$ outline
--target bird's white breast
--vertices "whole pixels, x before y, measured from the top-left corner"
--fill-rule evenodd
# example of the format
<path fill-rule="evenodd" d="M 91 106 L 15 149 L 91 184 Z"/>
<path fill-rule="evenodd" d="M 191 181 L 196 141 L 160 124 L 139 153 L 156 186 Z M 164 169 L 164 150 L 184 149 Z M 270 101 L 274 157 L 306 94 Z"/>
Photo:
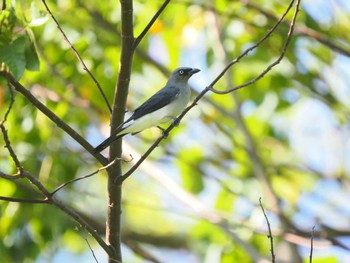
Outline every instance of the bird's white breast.
<path fill-rule="evenodd" d="M 119 134 L 131 133 L 135 133 L 151 127 L 159 126 L 160 125 L 171 121 L 175 119 L 184 109 L 187 105 L 189 101 L 190 97 L 190 89 L 188 85 L 186 85 L 181 88 L 181 90 L 176 99 L 169 104 L 160 109 L 146 115 L 135 120 L 125 123 L 126 128 Z"/>

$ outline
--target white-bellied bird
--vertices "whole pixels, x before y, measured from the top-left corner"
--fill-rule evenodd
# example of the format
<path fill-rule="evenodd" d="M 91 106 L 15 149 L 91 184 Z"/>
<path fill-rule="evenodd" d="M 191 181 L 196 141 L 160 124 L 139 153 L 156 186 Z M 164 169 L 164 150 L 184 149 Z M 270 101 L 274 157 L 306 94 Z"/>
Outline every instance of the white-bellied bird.
<path fill-rule="evenodd" d="M 123 123 L 104 141 L 94 149 L 95 153 L 99 152 L 108 147 L 114 141 L 129 133 L 134 134 L 138 133 L 148 128 L 158 126 L 173 120 L 182 112 L 187 105 L 190 99 L 190 88 L 188 84 L 188 81 L 190 77 L 200 71 L 199 69 L 186 67 L 180 67 L 173 72 L 165 86 L 151 97 L 135 110 L 131 117 L 129 118 Z"/>

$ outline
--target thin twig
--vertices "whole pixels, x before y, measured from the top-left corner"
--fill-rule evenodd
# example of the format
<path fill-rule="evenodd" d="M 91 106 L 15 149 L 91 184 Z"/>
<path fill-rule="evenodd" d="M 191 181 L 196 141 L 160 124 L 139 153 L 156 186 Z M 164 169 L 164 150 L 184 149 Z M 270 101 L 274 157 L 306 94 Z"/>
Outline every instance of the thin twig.
<path fill-rule="evenodd" d="M 23 171 L 23 168 L 18 158 L 11 145 L 8 135 L 7 131 L 3 123 L 0 123 L 0 128 L 3 134 L 3 137 L 5 142 L 5 146 L 8 150 L 9 153 L 17 168 L 20 175 Z"/>
<path fill-rule="evenodd" d="M 90 153 L 103 165 L 108 165 L 108 160 L 101 154 L 93 154 L 94 147 L 88 142 L 70 126 L 65 122 L 61 119 L 54 113 L 42 103 L 27 89 L 18 82 L 9 72 L 5 71 L 0 71 L 0 75 L 3 75 L 15 89 L 15 90 L 19 92 L 27 98 L 32 104 L 52 121 L 69 135 L 78 143 Z"/>
<path fill-rule="evenodd" d="M 45 200 L 39 200 L 21 199 L 9 197 L 0 197 L 0 200 L 3 200 L 16 202 L 39 203 L 47 203 L 52 204 L 59 208 L 74 219 L 88 231 L 95 239 L 106 252 L 106 253 L 110 255 L 114 254 L 114 250 L 102 239 L 92 226 L 91 226 L 74 210 L 70 208 L 60 201 L 54 198 L 41 182 L 38 179 L 28 172 L 24 170 L 20 162 L 14 152 L 9 142 L 6 130 L 3 124 L 1 123 L 0 127 L 4 136 L 5 142 L 11 156 L 19 170 L 19 173 L 24 177 L 28 179 L 46 198 Z"/>
<path fill-rule="evenodd" d="M 14 174 L 7 174 L 0 171 L 0 178 L 3 178 L 7 180 L 15 180 L 21 178 L 23 178 L 23 174 L 22 174 L 19 172 L 18 172 Z"/>
<path fill-rule="evenodd" d="M 18 198 L 10 197 L 0 196 L 0 200 L 12 202 L 23 203 L 40 204 L 45 204 L 49 203 L 48 200 L 48 199 L 41 200 L 39 199 L 32 199 Z"/>
<path fill-rule="evenodd" d="M 133 44 L 133 49 L 137 49 L 136 48 L 139 44 L 143 38 L 147 33 L 158 18 L 160 15 L 164 10 L 171 0 L 165 0 L 161 7 L 159 9 L 141 33 L 135 40 Z"/>
<path fill-rule="evenodd" d="M 87 67 L 83 60 L 75 48 L 71 43 L 61 27 L 56 19 L 52 13 L 46 2 L 46 0 L 42 0 L 43 3 L 47 11 L 48 12 L 55 23 L 57 27 L 61 33 L 64 39 L 68 44 L 74 53 L 81 64 L 82 64 L 83 68 L 89 75 L 92 79 L 96 85 L 106 104 L 111 114 L 112 110 L 111 106 L 101 86 L 97 80 Z"/>
<path fill-rule="evenodd" d="M 312 263 L 313 252 L 313 248 L 314 234 L 315 226 L 313 226 L 311 233 L 311 246 L 310 251 L 309 262 Z"/>
<path fill-rule="evenodd" d="M 332 50 L 344 55 L 350 57 L 350 50 L 348 50 L 333 42 L 322 33 L 324 32 L 319 32 L 309 27 L 300 24 L 295 26 L 295 34 L 298 35 L 302 35 L 314 39 Z M 271 19 L 277 20 L 279 18 L 278 17 L 262 8 L 261 6 L 250 2 L 251 1 L 245 0 L 241 0 L 241 2 L 247 6 L 249 8 L 256 10 L 267 17 Z M 289 22 L 285 20 L 284 24 L 289 24 Z"/>
<path fill-rule="evenodd" d="M 89 232 L 106 252 L 109 255 L 113 254 L 114 252 L 113 248 L 108 245 L 88 222 L 74 210 L 69 207 L 61 201 L 53 197 L 50 193 L 40 181 L 34 176 L 30 173 L 26 171 L 23 171 L 23 175 L 46 197 L 47 201 L 47 203 L 54 205 L 70 216 L 75 220 Z"/>
<path fill-rule="evenodd" d="M 238 97 L 237 93 L 232 93 L 232 97 L 235 105 L 234 110 L 230 114 L 234 119 L 238 129 L 242 132 L 245 138 L 246 145 L 242 147 L 247 153 L 250 157 L 251 163 L 253 167 L 254 173 L 261 182 L 263 187 L 263 190 L 269 200 L 269 202 L 276 212 L 279 212 L 279 202 L 277 197 L 273 190 L 270 182 L 266 175 L 266 168 L 262 162 L 260 157 L 257 152 L 253 137 L 248 128 L 244 120 L 242 115 L 241 102 Z M 216 39 L 218 47 L 218 53 L 217 57 L 221 57 L 225 64 L 229 64 L 228 58 L 229 56 L 223 43 L 222 34 L 221 35 L 222 29 L 221 24 L 219 20 L 219 16 L 213 10 L 214 26 L 213 38 Z M 227 84 L 229 87 L 233 87 L 233 72 L 228 70 L 226 74 Z"/>
<path fill-rule="evenodd" d="M 10 84 L 8 80 L 8 85 L 10 92 L 10 103 L 5 114 L 3 119 L 0 123 L 0 128 L 2 132 L 5 143 L 5 147 L 7 148 L 9 153 L 17 168 L 19 172 L 17 173 L 20 174 L 23 172 L 23 168 L 16 154 L 11 145 L 10 139 L 9 139 L 7 131 L 4 125 L 5 121 L 6 122 L 8 115 L 9 115 L 14 103 L 14 94 Z"/>
<path fill-rule="evenodd" d="M 140 158 L 124 175 L 119 177 L 115 179 L 115 183 L 120 184 L 130 176 L 144 161 L 153 151 L 159 144 L 162 140 L 166 138 L 165 134 L 169 134 L 170 131 L 176 126 L 175 123 L 179 123 L 183 117 L 187 114 L 187 112 L 197 105 L 198 101 L 209 91 L 213 89 L 212 88 L 224 75 L 231 66 L 239 61 L 243 57 L 248 53 L 258 46 L 272 34 L 273 30 L 275 30 L 282 20 L 286 15 L 293 5 L 294 0 L 292 0 L 287 9 L 280 19 L 279 19 L 274 27 L 255 45 L 251 48 L 247 50 L 234 60 L 226 66 L 218 76 L 213 80 L 209 86 L 202 90 L 188 107 L 184 109 L 184 110 L 175 120 L 163 133 Z M 298 11 L 300 0 L 297 0 L 296 12 L 294 13 L 293 18 L 288 34 L 287 43 L 289 43 L 293 30 L 294 24 Z M 264 76 L 267 72 L 263 72 Z M 285 45 L 286 49 L 288 45 Z"/>
<path fill-rule="evenodd" d="M 272 260 L 272 263 L 276 262 L 275 261 L 275 257 L 273 241 L 273 237 L 271 229 L 270 223 L 266 214 L 263 206 L 261 200 L 261 196 L 259 199 L 259 203 L 263 213 L 266 221 L 267 223 L 268 229 L 268 233 L 269 233 L 267 237 L 270 239 L 270 248 Z"/>
<path fill-rule="evenodd" d="M 93 256 L 93 258 L 94 258 L 96 263 L 98 263 L 98 261 L 94 252 L 87 238 L 85 236 L 84 238 Z"/>
<path fill-rule="evenodd" d="M 12 88 L 9 82 L 7 83 L 10 93 L 10 102 L 8 107 L 4 115 L 3 119 L 0 123 L 0 124 L 4 124 L 7 120 L 7 118 L 10 113 L 13 106 L 15 100 L 14 99 L 14 93 Z"/>
<path fill-rule="evenodd" d="M 280 62 L 284 57 L 292 36 L 293 34 L 296 18 L 299 11 L 300 0 L 297 0 L 295 11 L 292 18 L 286 40 L 283 47 L 279 57 L 270 64 L 267 67 L 263 72 L 256 77 L 249 81 L 243 84 L 234 87 L 224 91 L 220 91 L 213 88 L 213 84 L 210 90 L 217 94 L 226 94 L 230 93 L 234 91 L 250 85 L 254 83 L 263 77 L 275 66 L 280 63 Z M 239 56 L 228 64 L 228 65 L 223 72 L 224 73 L 235 64 L 237 63 L 245 56 L 250 52 L 255 49 L 263 42 L 274 32 L 277 27 L 283 20 L 293 5 L 295 0 L 292 0 L 286 11 L 284 13 L 274 26 L 269 30 L 269 32 L 254 45 L 246 50 Z"/>
<path fill-rule="evenodd" d="M 79 7 L 83 8 L 94 20 L 98 24 L 100 24 L 101 28 L 108 30 L 111 34 L 117 35 L 121 35 L 121 33 L 114 24 L 111 23 L 107 20 L 105 18 L 101 13 L 95 10 L 90 10 L 87 6 L 82 3 L 82 1 L 78 1 L 77 4 L 78 2 Z M 136 48 L 134 53 L 144 60 L 148 62 L 154 66 L 166 76 L 170 76 L 171 72 L 163 65 L 151 57 L 148 53 L 143 50 L 139 48 Z"/>
<path fill-rule="evenodd" d="M 101 171 L 106 169 L 113 165 L 115 163 L 116 159 L 115 159 L 107 165 L 98 169 L 95 171 L 87 175 L 76 178 L 68 181 L 64 183 L 59 186 L 53 191 L 51 193 L 52 196 L 57 192 L 68 185 L 74 182 L 88 178 L 100 172 Z"/>

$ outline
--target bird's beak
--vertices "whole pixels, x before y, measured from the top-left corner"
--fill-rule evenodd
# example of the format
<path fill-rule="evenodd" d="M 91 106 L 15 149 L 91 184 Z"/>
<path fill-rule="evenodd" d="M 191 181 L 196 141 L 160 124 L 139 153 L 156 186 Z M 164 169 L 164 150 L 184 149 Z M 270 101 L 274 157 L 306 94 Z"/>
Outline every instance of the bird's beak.
<path fill-rule="evenodd" d="M 190 75 L 193 75 L 199 72 L 201 70 L 194 68 L 192 68 L 190 72 L 189 71 Z"/>

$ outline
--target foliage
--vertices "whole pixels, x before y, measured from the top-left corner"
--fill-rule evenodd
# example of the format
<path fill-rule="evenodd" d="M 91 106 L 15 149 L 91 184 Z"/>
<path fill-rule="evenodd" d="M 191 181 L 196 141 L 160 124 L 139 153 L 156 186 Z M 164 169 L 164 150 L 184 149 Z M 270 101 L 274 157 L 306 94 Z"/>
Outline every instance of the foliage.
<path fill-rule="evenodd" d="M 350 7 L 346 0 L 313 4 L 303 1 L 293 36 L 283 61 L 260 80 L 227 96 L 208 92 L 151 155 L 123 185 L 123 204 L 122 223 L 125 262 L 138 262 L 134 257 L 145 258 L 144 249 L 165 262 L 256 262 L 263 258 L 271 259 L 266 223 L 259 205 L 260 196 L 272 228 L 276 259 L 302 263 L 308 260 L 312 227 L 316 226 L 313 262 L 339 262 L 342 257 L 350 258 L 348 237 L 350 156 L 349 139 L 349 76 L 348 72 L 350 52 L 348 31 Z M 193 94 L 197 94 L 207 86 L 229 62 L 262 38 L 284 12 L 289 1 L 237 1 L 219 0 L 215 1 L 171 1 L 135 51 L 127 107 L 130 112 L 165 83 L 170 70 L 180 65 L 195 66 L 203 71 L 192 79 Z M 93 145 L 97 145 L 109 132 L 110 115 L 104 99 L 63 38 L 41 1 L 5 1 L 0 16 L 0 61 L 9 72 L 42 103 Z M 68 262 L 77 253 L 80 261 L 94 261 L 88 243 L 94 252 L 102 250 L 92 236 L 71 217 L 52 205 L 0 201 L 0 255 L 3 262 L 39 262 L 58 257 L 63 252 Z M 101 166 L 93 157 L 19 93 L 15 93 L 15 101 L 5 124 L 11 144 L 25 170 L 30 172 L 50 191 L 68 181 L 91 173 Z M 59 1 L 47 2 L 59 24 L 103 89 L 109 102 L 112 103 L 118 75 L 121 46 L 121 25 L 120 6 L 114 1 Z M 102 237 L 105 232 L 107 180 L 106 173 L 101 173 L 68 185 L 57 192 L 56 196 L 69 207 L 75 209 Z M 214 88 L 224 91 L 250 80 L 260 74 L 281 52 L 288 30 L 288 23 L 282 23 L 267 40 L 231 68 Z M 125 136 L 123 150 L 126 159 L 131 154 L 134 160 L 123 164 L 123 171 L 127 171 L 160 135 L 158 129 L 151 129 L 134 136 Z M 0 196 L 27 199 L 41 199 L 39 191 L 23 177 L 12 181 L 0 176 Z M 135 36 L 139 35 L 160 7 L 163 1 L 134 1 L 134 24 Z M 1 136 L 0 171 L 4 175 L 18 172 Z M 11 93 L 6 79 L 0 77 L 0 119 L 4 118 L 11 101 Z M 286 22 L 290 21 L 293 15 L 287 14 Z M 99 263 L 106 258 L 100 255 Z"/>

